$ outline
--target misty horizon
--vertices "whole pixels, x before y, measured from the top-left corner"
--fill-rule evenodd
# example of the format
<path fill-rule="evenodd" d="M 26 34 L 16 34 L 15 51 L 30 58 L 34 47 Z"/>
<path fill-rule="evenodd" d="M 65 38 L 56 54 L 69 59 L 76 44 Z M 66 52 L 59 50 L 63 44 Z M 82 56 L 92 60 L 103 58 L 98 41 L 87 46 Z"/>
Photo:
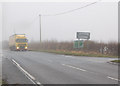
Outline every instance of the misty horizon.
<path fill-rule="evenodd" d="M 82 32 L 86 31 L 90 32 L 90 39 L 91 41 L 104 42 L 109 42 L 113 41 L 118 42 L 118 21 L 117 23 L 118 17 L 118 9 L 117 2 L 99 2 L 83 9 L 72 12 L 66 14 L 55 16 L 42 16 L 41 22 L 42 36 L 42 41 L 47 40 L 67 41 L 77 40 L 76 39 L 76 32 Z M 39 35 L 40 31 L 39 32 L 40 25 L 39 18 L 39 14 L 44 15 L 50 15 L 68 11 L 74 9 L 84 6 L 92 2 L 77 2 L 72 3 L 66 2 L 59 3 L 51 2 L 45 2 L 47 3 L 41 2 L 37 3 L 35 2 L 31 3 L 27 2 L 19 2 L 21 3 L 11 2 L 12 3 L 6 2 L 8 3 L 2 3 L 2 20 L 3 18 L 2 25 L 3 29 L 2 33 L 3 39 L 1 40 L 9 40 L 9 36 L 13 35 L 14 33 L 19 34 L 26 34 L 26 35 L 28 38 L 29 42 L 32 41 L 39 41 L 40 37 Z"/>

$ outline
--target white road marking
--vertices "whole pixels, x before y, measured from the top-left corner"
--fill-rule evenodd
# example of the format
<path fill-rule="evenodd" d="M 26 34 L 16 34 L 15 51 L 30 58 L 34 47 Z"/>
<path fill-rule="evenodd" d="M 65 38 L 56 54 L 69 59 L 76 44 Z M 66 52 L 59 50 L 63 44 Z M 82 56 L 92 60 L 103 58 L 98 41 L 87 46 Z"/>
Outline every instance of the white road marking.
<path fill-rule="evenodd" d="M 71 56 L 64 56 L 67 57 L 73 57 Z"/>
<path fill-rule="evenodd" d="M 32 79 L 35 80 L 35 78 L 25 70 L 13 59 L 12 60 L 20 69 Z"/>
<path fill-rule="evenodd" d="M 36 84 L 31 78 L 26 75 L 27 78 L 34 84 Z"/>
<path fill-rule="evenodd" d="M 13 58 L 12 60 L 17 66 L 22 72 L 23 70 L 23 72 L 27 77 L 33 84 L 40 84 L 41 86 L 41 83 L 37 81 L 36 81 L 35 77 L 34 77 L 21 67 L 20 64 L 18 64 Z"/>
<path fill-rule="evenodd" d="M 109 76 L 106 77 L 108 78 L 116 81 L 120 81 L 120 80 L 117 79 Z"/>
<path fill-rule="evenodd" d="M 40 82 L 36 81 L 37 84 L 42 84 Z"/>
<path fill-rule="evenodd" d="M 85 73 L 86 70 L 76 67 L 69 65 L 63 64 L 61 65 L 65 66 L 75 69 L 82 71 L 84 71 Z"/>

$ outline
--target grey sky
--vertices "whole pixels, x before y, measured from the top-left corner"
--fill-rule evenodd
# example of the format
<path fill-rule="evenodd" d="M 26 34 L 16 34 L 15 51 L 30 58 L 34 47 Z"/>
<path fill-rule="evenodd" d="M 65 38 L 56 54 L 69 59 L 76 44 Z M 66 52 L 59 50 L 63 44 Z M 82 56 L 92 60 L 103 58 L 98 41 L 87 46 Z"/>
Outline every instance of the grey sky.
<path fill-rule="evenodd" d="M 80 10 L 75 11 L 67 14 L 56 16 L 43 16 L 42 19 L 42 40 L 48 40 L 55 39 L 59 41 L 63 41 L 68 40 L 66 41 L 74 40 L 77 31 L 90 31 L 91 33 L 91 40 L 108 42 L 109 41 L 117 41 L 118 39 L 118 9 L 117 2 L 99 2 L 95 4 Z M 91 3 L 90 1 L 89 3 L 83 2 L 74 2 L 76 3 L 70 2 L 57 2 L 59 3 L 51 2 L 45 2 L 47 3 L 41 2 L 28 2 L 24 3 L 18 2 L 20 3 L 10 2 L 11 3 L 6 2 L 8 3 L 3 3 L 2 11 L 3 15 L 3 40 L 8 40 L 9 36 L 15 33 L 25 34 L 23 33 L 25 33 L 29 40 L 34 39 L 35 41 L 39 40 L 39 19 L 38 15 L 41 14 L 54 14 L 67 11 L 81 7 Z"/>
<path fill-rule="evenodd" d="M 0 41 L 2 41 L 2 4 L 0 2 Z M 1 47 L 1 43 L 0 45 Z"/>

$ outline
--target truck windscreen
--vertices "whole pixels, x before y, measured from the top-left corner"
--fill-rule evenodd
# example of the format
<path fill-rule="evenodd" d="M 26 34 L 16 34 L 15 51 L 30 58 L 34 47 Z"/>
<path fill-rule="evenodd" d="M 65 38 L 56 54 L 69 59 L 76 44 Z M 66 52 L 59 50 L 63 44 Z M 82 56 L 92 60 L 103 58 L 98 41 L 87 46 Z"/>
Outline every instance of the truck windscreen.
<path fill-rule="evenodd" d="M 27 39 L 16 39 L 16 42 L 27 42 Z"/>

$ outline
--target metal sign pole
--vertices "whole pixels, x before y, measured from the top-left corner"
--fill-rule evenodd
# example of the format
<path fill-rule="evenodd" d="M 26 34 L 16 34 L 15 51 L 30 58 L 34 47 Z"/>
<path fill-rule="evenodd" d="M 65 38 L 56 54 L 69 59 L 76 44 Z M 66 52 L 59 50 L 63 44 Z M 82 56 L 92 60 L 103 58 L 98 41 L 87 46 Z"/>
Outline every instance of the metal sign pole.
<path fill-rule="evenodd" d="M 39 17 L 40 25 L 40 44 L 41 42 L 41 15 L 39 15 L 40 19 Z"/>
<path fill-rule="evenodd" d="M 79 40 L 81 39 L 78 39 L 78 50 L 79 48 Z"/>
<path fill-rule="evenodd" d="M 87 39 L 87 50 L 89 50 L 89 39 Z"/>

